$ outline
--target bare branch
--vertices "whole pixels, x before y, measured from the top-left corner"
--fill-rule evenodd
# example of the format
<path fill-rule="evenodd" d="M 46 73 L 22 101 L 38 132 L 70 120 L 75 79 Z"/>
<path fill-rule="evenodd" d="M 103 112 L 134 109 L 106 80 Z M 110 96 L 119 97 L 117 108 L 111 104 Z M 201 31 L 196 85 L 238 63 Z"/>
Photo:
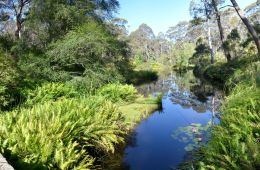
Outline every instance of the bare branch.
<path fill-rule="evenodd" d="M 227 7 L 231 7 L 234 8 L 234 6 L 232 5 L 227 5 L 219 8 L 220 10 Z"/>

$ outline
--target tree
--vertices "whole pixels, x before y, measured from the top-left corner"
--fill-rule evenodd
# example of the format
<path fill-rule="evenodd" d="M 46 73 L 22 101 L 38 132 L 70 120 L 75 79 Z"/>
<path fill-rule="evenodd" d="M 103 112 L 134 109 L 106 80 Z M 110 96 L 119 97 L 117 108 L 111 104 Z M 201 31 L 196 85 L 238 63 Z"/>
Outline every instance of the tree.
<path fill-rule="evenodd" d="M 15 35 L 17 39 L 20 39 L 21 37 L 21 32 L 26 15 L 28 13 L 31 0 L 0 0 L 1 18 L 1 20 L 15 20 L 16 26 Z"/>
<path fill-rule="evenodd" d="M 122 42 L 117 40 L 117 37 L 110 33 L 105 26 L 97 23 L 93 21 L 83 25 L 72 31 L 67 34 L 61 39 L 51 44 L 47 52 L 48 59 L 54 72 L 62 73 L 65 72 L 69 74 L 71 78 L 77 76 L 86 76 L 91 69 L 92 73 L 90 74 L 96 74 L 94 70 L 96 65 L 102 66 L 104 68 L 110 64 L 114 68 L 123 66 L 123 61 L 127 60 L 126 55 L 126 48 Z"/>
<path fill-rule="evenodd" d="M 82 24 L 86 23 L 93 19 L 101 23 L 106 20 L 111 18 L 114 12 L 118 9 L 119 5 L 118 0 L 56 0 L 34 0 L 31 4 L 27 24 L 29 33 L 28 35 L 31 40 L 36 40 L 41 42 L 41 48 L 46 46 L 47 43 L 54 41 L 60 38 L 66 34 L 72 29 L 77 27 Z M 40 44 L 36 42 L 35 44 Z"/>
<path fill-rule="evenodd" d="M 222 44 L 222 48 L 225 41 L 225 38 L 224 33 L 223 26 L 222 26 L 220 14 L 217 6 L 218 5 L 218 1 L 216 0 L 211 0 L 213 7 L 215 11 L 215 14 L 218 25 L 220 37 Z M 225 56 L 226 56 L 228 63 L 231 59 L 231 56 L 229 50 L 225 48 L 223 48 Z"/>
<path fill-rule="evenodd" d="M 250 22 L 244 14 L 240 7 L 238 5 L 236 1 L 237 0 L 230 0 L 233 5 L 233 6 L 235 9 L 240 18 L 246 26 L 249 32 L 253 38 L 254 41 L 258 50 L 258 53 L 260 57 L 260 40 L 255 29 L 254 28 L 250 23 Z"/>
<path fill-rule="evenodd" d="M 210 50 L 211 62 L 212 63 L 214 63 L 214 53 L 212 43 L 211 30 L 210 25 L 210 21 L 211 17 L 214 13 L 214 10 L 212 5 L 210 1 L 208 0 L 203 0 L 195 1 L 197 0 L 192 0 L 190 6 L 190 12 L 194 19 L 196 19 L 201 18 L 207 22 L 208 34 L 208 42 Z"/>
<path fill-rule="evenodd" d="M 190 24 L 186 21 L 182 21 L 180 22 L 176 25 L 172 27 L 170 27 L 167 31 L 167 37 L 174 42 L 178 41 L 182 41 L 185 37 L 187 33 L 189 25 Z"/>
<path fill-rule="evenodd" d="M 130 44 L 133 50 L 134 54 L 138 54 L 138 53 L 142 55 L 146 61 L 151 59 L 155 57 L 154 48 L 154 44 L 155 36 L 152 29 L 147 25 L 145 24 L 141 24 L 138 29 L 130 34 L 129 38 L 130 40 Z"/>

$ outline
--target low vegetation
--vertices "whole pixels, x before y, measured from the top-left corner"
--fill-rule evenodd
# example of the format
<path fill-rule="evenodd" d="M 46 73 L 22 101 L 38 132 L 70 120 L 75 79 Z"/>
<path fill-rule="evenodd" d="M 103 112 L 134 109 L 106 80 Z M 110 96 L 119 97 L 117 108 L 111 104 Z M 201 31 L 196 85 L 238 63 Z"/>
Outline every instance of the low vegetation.
<path fill-rule="evenodd" d="M 70 87 L 60 83 L 48 83 L 36 88 L 36 89 L 28 92 L 28 98 L 23 107 L 18 108 L 13 111 L 4 113 L 0 117 L 1 126 L 0 129 L 0 141 L 1 151 L 16 169 L 90 169 L 98 166 L 97 162 L 98 158 L 104 157 L 114 152 L 117 145 L 124 142 L 123 136 L 142 118 L 158 107 L 156 99 L 152 98 L 146 99 L 138 94 L 135 88 L 129 85 L 113 84 L 109 84 L 103 87 L 99 88 L 95 94 L 86 96 L 80 95 Z"/>
<path fill-rule="evenodd" d="M 220 80 L 225 82 L 225 87 L 230 91 L 224 102 L 221 111 L 221 123 L 213 128 L 209 142 L 204 146 L 195 152 L 195 156 L 192 162 L 192 166 L 201 169 L 220 169 L 224 167 L 227 169 L 258 169 L 260 166 L 260 152 L 259 137 L 260 131 L 259 124 L 260 116 L 259 118 L 260 108 L 259 98 L 260 94 L 260 63 L 251 55 L 249 59 L 247 57 L 232 61 L 228 64 L 216 64 L 208 68 L 212 69 L 214 66 L 214 72 L 208 72 L 212 79 L 218 79 L 220 73 L 227 76 L 222 76 Z M 255 62 L 247 62 L 252 60 Z M 231 66 L 235 67 L 233 70 Z"/>

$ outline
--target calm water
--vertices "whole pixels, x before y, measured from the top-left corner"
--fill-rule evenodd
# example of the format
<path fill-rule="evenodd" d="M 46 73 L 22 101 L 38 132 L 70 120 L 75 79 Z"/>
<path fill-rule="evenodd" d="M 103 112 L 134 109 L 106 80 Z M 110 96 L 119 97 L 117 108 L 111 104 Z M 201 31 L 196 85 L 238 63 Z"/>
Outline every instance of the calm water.
<path fill-rule="evenodd" d="M 172 73 L 171 75 L 154 83 L 138 87 L 139 91 L 146 95 L 153 94 L 160 92 L 166 94 L 162 100 L 163 110 L 155 112 L 149 117 L 141 122 L 135 129 L 127 147 L 125 148 L 121 165 L 118 169 L 141 170 L 161 170 L 176 169 L 183 161 L 189 157 L 189 152 L 198 147 L 207 140 L 207 133 L 214 124 L 219 122 L 215 117 L 221 98 L 221 93 L 211 86 L 194 78 L 192 72 L 188 72 L 183 75 L 177 75 Z"/>

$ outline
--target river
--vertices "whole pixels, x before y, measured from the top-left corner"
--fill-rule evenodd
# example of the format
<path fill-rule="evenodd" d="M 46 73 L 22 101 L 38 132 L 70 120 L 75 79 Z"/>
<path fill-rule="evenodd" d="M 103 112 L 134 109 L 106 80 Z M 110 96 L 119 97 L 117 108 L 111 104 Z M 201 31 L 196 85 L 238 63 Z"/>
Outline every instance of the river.
<path fill-rule="evenodd" d="M 160 170 L 177 169 L 183 162 L 188 160 L 192 151 L 206 143 L 209 138 L 209 132 L 211 128 L 215 124 L 219 123 L 217 116 L 222 97 L 222 92 L 216 88 L 209 84 L 194 77 L 192 71 L 189 71 L 183 74 L 172 73 L 167 76 L 163 76 L 156 82 L 143 85 L 138 87 L 139 92 L 145 95 L 155 95 L 162 92 L 164 95 L 162 102 L 162 110 L 154 112 L 146 119 L 141 122 L 135 129 L 122 153 L 121 165 L 115 169 L 130 170 Z"/>

